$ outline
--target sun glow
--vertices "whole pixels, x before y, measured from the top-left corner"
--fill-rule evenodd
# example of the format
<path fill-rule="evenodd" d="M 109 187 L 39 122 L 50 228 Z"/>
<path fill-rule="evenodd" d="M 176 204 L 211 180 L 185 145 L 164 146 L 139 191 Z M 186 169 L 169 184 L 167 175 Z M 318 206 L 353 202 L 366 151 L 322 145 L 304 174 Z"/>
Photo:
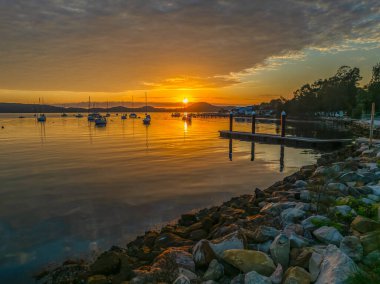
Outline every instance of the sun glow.
<path fill-rule="evenodd" d="M 188 98 L 184 98 L 183 101 L 184 104 L 187 104 L 189 102 Z"/>

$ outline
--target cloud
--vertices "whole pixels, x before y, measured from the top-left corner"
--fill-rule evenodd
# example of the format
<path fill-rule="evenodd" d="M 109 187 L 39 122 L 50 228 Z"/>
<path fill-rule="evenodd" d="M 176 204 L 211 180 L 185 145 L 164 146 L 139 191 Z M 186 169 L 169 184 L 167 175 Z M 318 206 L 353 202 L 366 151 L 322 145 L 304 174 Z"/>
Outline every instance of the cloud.
<path fill-rule="evenodd" d="M 289 54 L 296 54 L 307 48 L 329 49 L 329 47 L 343 45 L 349 40 L 380 42 L 380 3 L 376 0 L 361 1 L 351 0 L 343 1 L 261 0 L 211 0 L 207 1 L 197 0 L 129 0 L 1 0 L 0 8 L 0 89 L 87 91 L 115 92 L 135 89 L 165 87 L 172 88 L 179 84 L 169 78 L 183 78 L 179 85 L 193 87 L 221 87 L 238 83 L 238 79 L 229 75 L 262 67 L 272 58 L 280 58 Z"/>

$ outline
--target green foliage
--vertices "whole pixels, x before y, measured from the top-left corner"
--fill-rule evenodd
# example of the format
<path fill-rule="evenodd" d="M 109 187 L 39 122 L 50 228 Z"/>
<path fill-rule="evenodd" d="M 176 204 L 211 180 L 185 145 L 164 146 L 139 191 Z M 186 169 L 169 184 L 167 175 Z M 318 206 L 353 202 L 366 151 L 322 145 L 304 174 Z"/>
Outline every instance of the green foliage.
<path fill-rule="evenodd" d="M 380 268 L 379 264 L 378 264 L 367 267 L 363 268 L 366 270 L 361 270 L 354 274 L 349 277 L 346 282 L 348 284 L 364 284 L 362 283 L 369 284 L 379 284 L 380 282 Z"/>
<path fill-rule="evenodd" d="M 314 225 L 319 228 L 319 227 L 326 226 L 333 227 L 337 229 L 338 231 L 343 232 L 344 230 L 344 226 L 341 224 L 333 221 L 327 220 L 312 219 L 311 222 Z"/>
<path fill-rule="evenodd" d="M 354 209 L 358 214 L 368 218 L 373 218 L 377 216 L 378 207 L 375 203 L 374 205 L 364 203 L 364 202 L 359 199 L 350 196 L 344 198 L 337 201 L 336 204 L 339 205 L 347 205 Z"/>

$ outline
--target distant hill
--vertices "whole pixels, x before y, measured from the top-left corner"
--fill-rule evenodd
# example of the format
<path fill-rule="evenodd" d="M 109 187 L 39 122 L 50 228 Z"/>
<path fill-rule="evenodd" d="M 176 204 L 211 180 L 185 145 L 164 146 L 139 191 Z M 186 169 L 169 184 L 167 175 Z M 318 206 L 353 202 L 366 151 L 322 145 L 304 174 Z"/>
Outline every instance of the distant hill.
<path fill-rule="evenodd" d="M 48 105 L 28 104 L 10 103 L 0 103 L 0 113 L 34 113 L 38 112 L 45 113 L 58 113 L 62 112 L 71 113 L 81 112 L 84 113 L 89 111 L 86 108 L 60 107 Z M 185 110 L 188 112 L 215 112 L 219 111 L 222 107 L 212 105 L 203 101 L 198 103 L 194 103 L 187 106 Z M 120 106 L 107 109 L 111 112 L 145 112 L 146 108 L 145 107 L 133 108 L 128 108 Z M 184 110 L 183 108 L 156 108 L 151 106 L 147 106 L 148 112 L 180 112 Z M 106 112 L 107 110 L 106 108 L 94 108 L 90 111 Z"/>

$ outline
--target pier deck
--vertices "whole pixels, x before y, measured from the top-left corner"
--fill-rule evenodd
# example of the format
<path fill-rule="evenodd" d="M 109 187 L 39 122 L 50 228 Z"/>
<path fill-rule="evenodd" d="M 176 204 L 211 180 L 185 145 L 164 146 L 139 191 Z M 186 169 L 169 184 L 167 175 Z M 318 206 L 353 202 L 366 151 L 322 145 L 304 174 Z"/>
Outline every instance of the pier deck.
<path fill-rule="evenodd" d="M 303 137 L 289 136 L 281 137 L 280 135 L 256 133 L 254 134 L 247 132 L 230 131 L 226 130 L 221 130 L 223 131 L 219 131 L 221 137 L 226 138 L 236 139 L 248 141 L 258 142 L 272 144 L 283 144 L 287 146 L 300 147 L 323 148 L 333 148 L 341 146 L 345 144 L 351 143 L 354 139 L 329 139 L 307 138 Z"/>

